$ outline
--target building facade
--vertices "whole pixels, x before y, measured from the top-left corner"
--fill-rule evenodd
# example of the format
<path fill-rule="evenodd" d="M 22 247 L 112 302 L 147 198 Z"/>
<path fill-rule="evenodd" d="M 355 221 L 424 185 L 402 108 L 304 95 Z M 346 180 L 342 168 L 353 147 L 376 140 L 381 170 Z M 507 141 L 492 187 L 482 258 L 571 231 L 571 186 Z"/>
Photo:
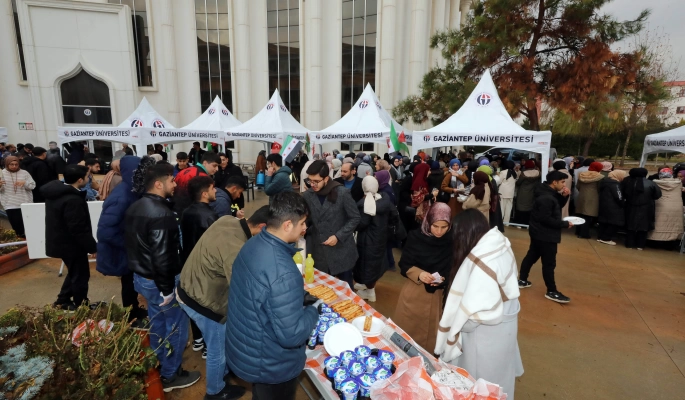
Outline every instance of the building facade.
<path fill-rule="evenodd" d="M 58 0 L 0 0 L 0 126 L 7 126 L 10 143 L 31 143 L 44 146 L 57 138 L 57 126 L 116 126 L 134 110 L 143 97 L 174 126 L 181 127 L 196 119 L 218 95 L 236 117 L 244 122 L 257 113 L 277 88 L 293 117 L 310 130 L 323 129 L 336 121 L 350 109 L 368 82 L 372 85 L 384 106 L 391 110 L 401 99 L 418 92 L 422 77 L 432 67 L 442 62 L 439 51 L 428 48 L 430 35 L 440 30 L 459 28 L 470 6 L 470 0 L 105 0 L 80 1 Z M 230 144 L 237 162 L 252 162 L 264 145 L 256 142 L 238 141 Z M 105 142 L 89 143 L 94 150 L 106 159 L 118 145 Z M 351 149 L 386 152 L 385 145 L 353 144 Z M 347 143 L 326 145 L 325 150 L 350 148 Z M 189 148 L 189 144 L 174 145 L 173 153 Z"/>
<path fill-rule="evenodd" d="M 681 122 L 685 119 L 685 81 L 671 81 L 669 82 L 665 82 L 665 86 L 669 88 L 671 92 L 671 99 L 663 104 L 659 111 L 660 116 L 661 116 L 666 124 L 670 125 Z"/>

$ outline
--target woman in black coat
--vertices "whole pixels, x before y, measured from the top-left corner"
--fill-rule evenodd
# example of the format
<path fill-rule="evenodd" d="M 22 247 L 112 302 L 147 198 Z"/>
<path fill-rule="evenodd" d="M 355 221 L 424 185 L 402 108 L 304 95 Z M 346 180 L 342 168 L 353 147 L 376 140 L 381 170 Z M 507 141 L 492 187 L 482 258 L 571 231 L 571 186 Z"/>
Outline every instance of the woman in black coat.
<path fill-rule="evenodd" d="M 362 186 L 366 197 L 357 203 L 361 219 L 357 228 L 357 248 L 359 256 L 354 267 L 354 279 L 357 283 L 355 287 L 360 297 L 370 302 L 376 302 L 375 284 L 389 267 L 386 255 L 386 248 L 388 237 L 387 233 L 389 224 L 396 224 L 396 214 L 392 212 L 393 206 L 386 193 L 378 193 L 379 184 L 374 176 L 367 176 L 363 179 Z"/>
<path fill-rule="evenodd" d="M 598 215 L 599 229 L 598 241 L 605 244 L 612 245 L 616 245 L 613 239 L 618 229 L 625 225 L 625 218 L 624 199 L 621 190 L 621 183 L 628 174 L 622 170 L 616 170 L 611 172 L 600 182 L 599 189 L 599 211 Z"/>
<path fill-rule="evenodd" d="M 626 228 L 627 232 L 625 244 L 626 248 L 636 248 L 641 251 L 645 245 L 648 232 L 654 229 L 655 223 L 655 200 L 659 199 L 662 194 L 660 188 L 651 181 L 646 179 L 648 172 L 645 168 L 632 168 L 629 173 L 629 177 L 625 178 L 621 184 L 621 190 L 625 198 L 626 204 Z"/>

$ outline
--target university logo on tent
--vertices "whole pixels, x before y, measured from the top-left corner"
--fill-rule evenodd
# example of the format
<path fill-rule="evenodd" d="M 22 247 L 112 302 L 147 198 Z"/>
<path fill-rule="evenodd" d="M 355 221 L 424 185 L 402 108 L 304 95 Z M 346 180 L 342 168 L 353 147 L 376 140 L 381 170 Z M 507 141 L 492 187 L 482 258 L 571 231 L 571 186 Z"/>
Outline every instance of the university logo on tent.
<path fill-rule="evenodd" d="M 228 110 L 226 109 L 222 109 L 222 114 L 226 116 L 230 115 L 229 114 Z"/>
<path fill-rule="evenodd" d="M 150 136 L 155 137 L 156 137 L 156 131 L 150 131 Z"/>
<path fill-rule="evenodd" d="M 284 112 L 287 112 L 287 108 L 283 105 L 280 105 L 280 109 Z"/>
<path fill-rule="evenodd" d="M 153 121 L 152 126 L 156 128 L 163 128 L 165 127 L 163 122 L 161 120 L 157 119 Z"/>
<path fill-rule="evenodd" d="M 378 109 L 382 109 L 382 108 L 381 104 L 377 101 L 375 103 Z"/>
<path fill-rule="evenodd" d="M 130 126 L 135 128 L 142 127 L 143 127 L 143 122 L 139 119 L 133 119 L 131 122 Z"/>
<path fill-rule="evenodd" d="M 213 115 L 215 113 L 215 109 L 214 108 L 210 108 L 208 111 L 209 116 L 210 115 Z"/>
<path fill-rule="evenodd" d="M 266 107 L 267 110 L 271 110 L 274 106 L 274 104 L 273 103 L 269 103 Z"/>
<path fill-rule="evenodd" d="M 363 109 L 367 107 L 369 102 L 367 101 L 369 100 L 364 100 L 359 103 L 359 108 Z"/>
<path fill-rule="evenodd" d="M 492 99 L 492 97 L 490 94 L 486 93 L 482 93 L 478 95 L 476 99 L 477 103 L 481 106 L 488 106 Z"/>
<path fill-rule="evenodd" d="M 425 142 L 429 142 L 431 138 L 431 136 L 429 135 L 424 135 L 424 140 Z"/>
<path fill-rule="evenodd" d="M 320 139 L 321 138 L 320 134 L 316 134 L 316 139 Z"/>
<path fill-rule="evenodd" d="M 64 135 L 65 137 L 69 137 L 70 135 L 69 131 L 64 131 Z"/>

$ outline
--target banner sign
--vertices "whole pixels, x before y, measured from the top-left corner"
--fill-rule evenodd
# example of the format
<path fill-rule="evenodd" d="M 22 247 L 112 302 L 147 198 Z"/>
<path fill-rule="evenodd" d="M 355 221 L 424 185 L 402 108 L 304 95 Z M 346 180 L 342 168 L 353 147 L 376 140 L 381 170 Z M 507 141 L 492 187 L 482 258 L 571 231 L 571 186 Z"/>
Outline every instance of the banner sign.
<path fill-rule="evenodd" d="M 665 132 L 645 136 L 643 151 L 640 166 L 644 166 L 648 155 L 653 153 L 664 152 L 676 152 L 685 153 L 685 125 Z"/>
<path fill-rule="evenodd" d="M 523 150 L 524 149 L 540 152 L 539 149 L 549 148 L 551 141 L 551 132 L 537 132 L 527 131 L 522 133 L 500 134 L 459 134 L 455 135 L 440 133 L 417 132 L 413 134 L 413 146 L 417 149 L 422 149 L 438 147 L 459 146 L 485 146 L 510 147 Z"/>
<path fill-rule="evenodd" d="M 313 134 L 312 140 L 316 141 L 318 144 L 332 142 L 358 141 L 357 142 L 363 141 L 385 143 L 388 136 L 389 138 L 389 133 L 378 132 L 372 133 L 324 133 L 318 132 Z"/>
<path fill-rule="evenodd" d="M 139 128 L 133 128 L 129 129 L 112 127 L 108 128 L 99 128 L 79 127 L 75 128 L 63 127 L 58 127 L 58 138 L 61 143 L 67 143 L 76 141 L 91 140 L 100 140 L 125 143 L 130 144 L 140 144 L 141 131 L 144 131 Z"/>
<path fill-rule="evenodd" d="M 225 133 L 220 131 L 209 131 L 186 129 L 154 129 L 150 130 L 148 127 L 148 138 L 157 143 L 167 142 L 192 141 L 200 141 L 221 142 L 225 141 Z"/>

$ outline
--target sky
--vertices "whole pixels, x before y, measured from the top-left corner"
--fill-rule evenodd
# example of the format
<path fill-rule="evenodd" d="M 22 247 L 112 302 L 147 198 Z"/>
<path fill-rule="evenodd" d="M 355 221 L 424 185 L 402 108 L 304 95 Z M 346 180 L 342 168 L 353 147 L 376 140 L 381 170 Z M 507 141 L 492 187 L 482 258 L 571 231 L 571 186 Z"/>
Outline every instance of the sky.
<path fill-rule="evenodd" d="M 685 0 L 614 0 L 602 9 L 603 12 L 614 16 L 620 21 L 634 19 L 642 10 L 647 8 L 651 10 L 651 14 L 647 20 L 648 30 L 655 30 L 669 38 L 673 56 L 673 61 L 678 64 L 677 79 L 685 81 Z"/>

